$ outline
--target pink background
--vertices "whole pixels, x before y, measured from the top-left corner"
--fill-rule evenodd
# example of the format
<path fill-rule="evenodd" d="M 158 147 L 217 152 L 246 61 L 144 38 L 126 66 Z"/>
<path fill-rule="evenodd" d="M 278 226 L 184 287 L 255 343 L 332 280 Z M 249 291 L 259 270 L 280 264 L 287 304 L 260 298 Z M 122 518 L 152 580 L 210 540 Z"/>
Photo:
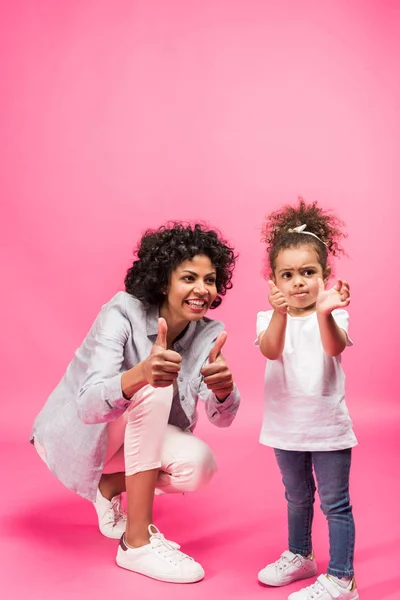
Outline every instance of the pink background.
<path fill-rule="evenodd" d="M 2 3 L 0 18 L 1 132 L 2 357 L 0 434 L 5 468 L 21 517 L 16 526 L 5 530 L 3 563 L 11 577 L 4 585 L 14 586 L 22 548 L 29 540 L 39 561 L 9 597 L 51 598 L 54 591 L 83 598 L 85 584 L 105 598 L 109 592 L 143 586 L 141 598 L 152 597 L 153 589 L 176 595 L 188 593 L 176 586 L 167 588 L 113 568 L 114 547 L 95 532 L 91 507 L 62 488 L 45 470 L 27 443 L 31 424 L 103 304 L 122 286 L 132 250 L 144 230 L 172 219 L 202 219 L 221 229 L 240 254 L 233 287 L 219 309 L 208 315 L 225 321 L 228 334 L 226 352 L 243 396 L 242 408 L 231 430 L 217 431 L 202 419 L 198 430 L 213 446 L 220 461 L 220 477 L 196 497 L 164 499 L 159 518 L 181 542 L 188 540 L 184 549 L 202 559 L 211 577 L 189 591 L 196 598 L 217 590 L 221 597 L 268 595 L 272 598 L 287 598 L 288 590 L 263 590 L 255 583 L 255 572 L 285 548 L 284 497 L 271 453 L 257 444 L 262 412 L 263 359 L 253 346 L 256 311 L 267 308 L 267 287 L 262 278 L 263 250 L 259 235 L 264 215 L 301 195 L 334 210 L 348 225 L 347 257 L 336 263 L 336 274 L 348 279 L 352 288 L 351 335 L 356 345 L 343 357 L 348 380 L 348 401 L 360 442 L 354 469 L 354 503 L 359 511 L 359 581 L 363 598 L 398 599 L 400 583 L 384 559 L 397 549 L 400 535 L 394 493 L 399 493 L 396 439 L 400 413 L 397 377 L 399 349 L 398 278 L 400 109 L 400 4 L 395 1 L 328 1 L 208 0 L 74 1 L 16 0 Z M 326 526 L 320 518 L 322 568 L 327 560 Z M 184 523 L 171 525 L 169 515 L 182 505 Z M 96 567 L 108 568 L 108 590 Z M 197 546 L 193 522 L 206 540 Z M 63 580 L 66 563 L 76 576 Z M 76 536 L 86 541 L 76 556 Z M 66 523 L 60 534 L 60 506 Z M 79 521 L 82 533 L 70 533 Z M 94 571 L 89 585 L 85 569 Z M 47 501 L 45 513 L 36 507 Z"/>

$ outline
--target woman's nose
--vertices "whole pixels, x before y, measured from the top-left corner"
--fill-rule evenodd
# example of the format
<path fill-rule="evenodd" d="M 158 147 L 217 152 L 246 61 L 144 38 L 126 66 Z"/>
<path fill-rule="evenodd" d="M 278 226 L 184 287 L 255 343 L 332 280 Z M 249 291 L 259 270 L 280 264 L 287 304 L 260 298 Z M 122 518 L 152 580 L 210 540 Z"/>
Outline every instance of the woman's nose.
<path fill-rule="evenodd" d="M 193 291 L 199 295 L 203 295 L 207 294 L 207 289 L 204 284 L 205 283 L 201 283 L 197 282 L 195 286 Z"/>

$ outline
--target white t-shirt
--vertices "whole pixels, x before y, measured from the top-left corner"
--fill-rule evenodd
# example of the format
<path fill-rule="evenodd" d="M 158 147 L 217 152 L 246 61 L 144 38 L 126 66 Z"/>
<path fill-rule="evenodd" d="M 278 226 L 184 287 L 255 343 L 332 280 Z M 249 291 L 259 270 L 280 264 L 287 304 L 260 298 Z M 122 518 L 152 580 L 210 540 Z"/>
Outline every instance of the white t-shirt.
<path fill-rule="evenodd" d="M 260 436 L 260 443 L 284 450 L 303 451 L 324 451 L 346 449 L 358 444 L 352 428 L 352 424 L 345 401 L 345 377 L 341 364 L 341 356 L 330 357 L 323 350 L 316 312 L 305 317 L 292 317 L 288 315 L 284 349 L 282 356 L 275 360 L 267 360 L 265 375 L 265 398 L 263 423 Z M 257 337 L 266 330 L 272 317 L 273 310 L 257 313 Z M 347 334 L 349 318 L 347 311 L 340 309 L 332 312 L 335 321 Z M 347 346 L 352 345 L 352 341 L 347 336 Z"/>

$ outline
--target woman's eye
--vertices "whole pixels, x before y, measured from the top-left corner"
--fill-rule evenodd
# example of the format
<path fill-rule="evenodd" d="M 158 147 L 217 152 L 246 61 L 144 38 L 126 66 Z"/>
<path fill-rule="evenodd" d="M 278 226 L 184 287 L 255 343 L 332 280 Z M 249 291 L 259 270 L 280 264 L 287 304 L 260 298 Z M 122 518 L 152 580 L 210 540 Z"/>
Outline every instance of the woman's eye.
<path fill-rule="evenodd" d="M 194 280 L 193 276 L 188 275 L 186 276 L 185 276 L 182 278 L 184 281 L 191 282 Z"/>
<path fill-rule="evenodd" d="M 214 278 L 212 278 L 207 280 L 206 279 L 206 283 L 209 285 L 215 285 L 216 281 Z"/>

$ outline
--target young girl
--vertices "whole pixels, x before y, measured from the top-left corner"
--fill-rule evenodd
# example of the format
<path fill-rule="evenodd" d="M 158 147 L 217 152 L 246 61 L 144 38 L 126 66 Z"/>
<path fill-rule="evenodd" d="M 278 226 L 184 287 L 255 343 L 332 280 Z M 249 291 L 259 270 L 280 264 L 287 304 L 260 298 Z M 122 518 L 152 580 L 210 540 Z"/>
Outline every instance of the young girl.
<path fill-rule="evenodd" d="M 199 581 L 205 576 L 202 566 L 179 550 L 179 545 L 166 539 L 153 524 L 152 509 L 155 490 L 167 493 L 193 491 L 210 480 L 216 469 L 214 456 L 207 444 L 193 435 L 197 416 L 197 399 L 203 399 L 208 419 L 218 427 L 228 427 L 235 417 L 240 399 L 229 368 L 221 352 L 227 336 L 222 323 L 205 317 L 207 310 L 216 308 L 229 288 L 236 259 L 234 252 L 217 233 L 198 224 L 191 226 L 177 223 L 146 232 L 138 245 L 137 256 L 125 279 L 125 292 L 119 292 L 103 307 L 56 388 L 35 420 L 31 441 L 52 472 L 70 489 L 93 502 L 98 518 L 100 531 L 107 537 L 121 539 L 116 558 L 118 566 L 167 582 L 185 583 Z M 121 493 L 127 490 L 127 520 L 121 508 Z"/>
<path fill-rule="evenodd" d="M 313 551 L 311 533 L 315 492 L 314 469 L 322 509 L 328 521 L 330 546 L 330 559 L 326 575 L 320 575 L 312 585 L 289 595 L 288 600 L 355 600 L 359 598 L 354 578 L 353 563 L 355 532 L 349 493 L 349 476 L 352 448 L 357 444 L 345 400 L 345 379 L 341 364 L 341 353 L 352 343 L 347 333 L 349 318 L 346 308 L 350 301 L 349 284 L 339 278 L 333 287 L 326 288 L 330 274 L 328 255 L 336 255 L 342 251 L 338 242 L 344 235 L 340 228 L 342 224 L 336 217 L 324 211 L 315 203 L 307 205 L 301 198 L 297 207 L 287 206 L 268 217 L 263 231 L 267 249 L 270 274 L 268 299 L 273 309 L 257 314 L 257 333 L 260 350 L 267 359 L 265 378 L 265 412 L 260 438 L 260 443 L 273 447 L 284 484 L 288 506 L 289 547 L 276 562 L 268 565 L 258 573 L 259 582 L 273 586 L 284 586 L 296 580 L 316 576 L 317 568 Z"/>

